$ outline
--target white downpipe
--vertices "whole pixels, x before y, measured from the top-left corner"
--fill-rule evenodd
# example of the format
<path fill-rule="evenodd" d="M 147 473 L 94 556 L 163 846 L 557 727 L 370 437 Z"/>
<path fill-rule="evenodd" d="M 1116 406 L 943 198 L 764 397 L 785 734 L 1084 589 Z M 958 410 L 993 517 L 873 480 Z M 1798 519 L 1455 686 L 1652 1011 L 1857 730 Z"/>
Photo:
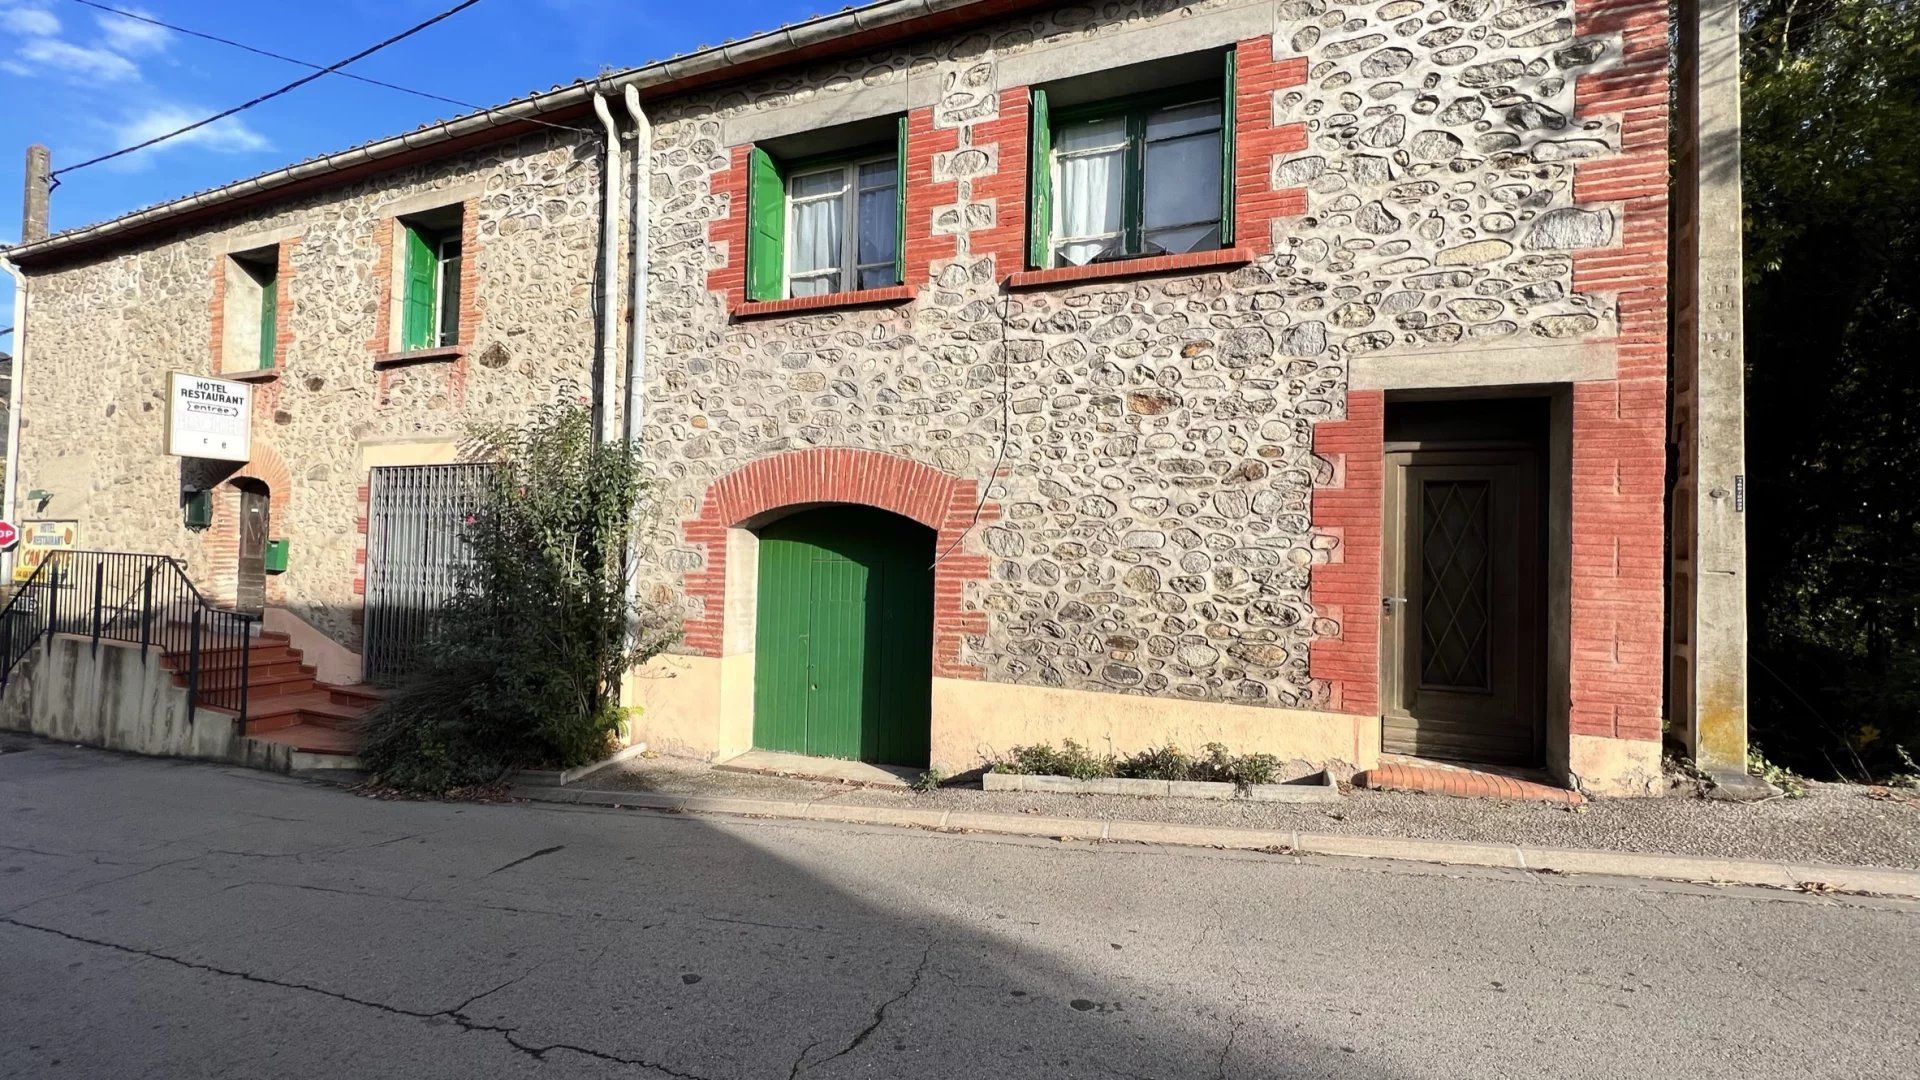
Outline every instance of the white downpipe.
<path fill-rule="evenodd" d="M 632 169 L 632 214 L 630 262 L 630 314 L 626 375 L 627 399 L 624 414 L 625 435 L 630 448 L 643 453 L 647 364 L 647 303 L 648 291 L 652 123 L 641 105 L 637 87 L 630 83 L 624 87 L 624 101 L 635 130 Z M 641 536 L 636 531 L 626 555 L 626 589 L 629 604 L 637 611 L 640 591 Z M 629 626 L 629 646 L 633 644 L 638 626 Z"/>
<path fill-rule="evenodd" d="M 26 367 L 27 342 L 28 281 L 25 275 L 9 261 L 0 257 L 0 266 L 12 277 L 14 286 L 13 305 L 12 367 L 7 404 L 7 426 L 5 447 L 4 492 L 0 496 L 0 519 L 15 522 L 18 473 L 20 417 L 20 405 Z M 0 581 L 12 581 L 16 547 L 0 555 Z"/>
<path fill-rule="evenodd" d="M 601 247 L 600 347 L 597 359 L 598 383 L 595 396 L 599 440 L 606 444 L 615 440 L 615 361 L 617 341 L 618 285 L 621 184 L 622 176 L 618 126 L 602 94 L 594 93 L 593 108 L 605 128 L 605 155 L 604 182 L 606 186 Z"/>
<path fill-rule="evenodd" d="M 631 314 L 627 354 L 627 398 L 625 416 L 625 431 L 628 442 L 638 443 L 642 440 L 645 417 L 648 276 L 649 272 L 650 184 L 652 125 L 640 102 L 638 88 L 629 82 L 624 88 L 624 101 L 636 133 L 632 167 L 633 213 L 631 233 L 629 310 Z"/>

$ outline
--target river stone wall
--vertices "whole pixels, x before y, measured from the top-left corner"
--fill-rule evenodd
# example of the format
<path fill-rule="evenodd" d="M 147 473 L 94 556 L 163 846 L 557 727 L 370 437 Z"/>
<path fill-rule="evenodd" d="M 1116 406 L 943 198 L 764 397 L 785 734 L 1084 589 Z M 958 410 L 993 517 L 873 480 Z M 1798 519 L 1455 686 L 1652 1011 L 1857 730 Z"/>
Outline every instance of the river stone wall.
<path fill-rule="evenodd" d="M 1330 471 L 1311 451 L 1314 422 L 1343 416 L 1349 357 L 1483 342 L 1489 348 L 1615 335 L 1610 299 L 1573 293 L 1570 250 L 1613 243 L 1613 215 L 1572 203 L 1574 162 L 1616 152 L 1617 126 L 1573 117 L 1573 79 L 1618 54 L 1616 41 L 1577 38 L 1563 0 L 1401 0 L 1369 5 L 1292 0 L 1272 7 L 1276 58 L 1306 57 L 1308 84 L 1277 95 L 1273 122 L 1305 124 L 1307 149 L 1272 161 L 1273 186 L 1307 189 L 1307 216 L 1280 222 L 1254 265 L 1227 272 L 1014 292 L 1001 289 L 1006 204 L 976 199 L 1005 158 L 998 63 L 1025 50 L 1158 23 L 1177 35 L 1180 19 L 1236 4 L 1122 3 L 1069 7 L 942 42 L 666 104 L 656 111 L 651 311 L 660 375 L 650 388 L 647 442 L 663 480 L 661 596 L 707 556 L 676 533 L 714 477 L 758 457 L 807 446 L 850 445 L 901 455 L 992 485 L 1005 516 L 967 536 L 965 550 L 990 554 L 990 580 L 968 587 L 989 625 L 962 655 L 993 680 L 1293 707 L 1324 705 L 1328 690 L 1308 675 L 1309 641 L 1338 628 L 1315 613 L 1306 595 L 1310 568 L 1333 544 L 1309 529 L 1311 491 Z M 934 230 L 957 237 L 957 252 L 906 307 L 729 322 L 724 294 L 710 289 L 709 272 L 736 255 L 709 238 L 712 224 L 729 213 L 723 121 L 890 78 L 901 70 L 945 88 L 932 113 L 936 129 L 957 131 L 959 149 L 933 158 L 935 184 L 957 180 L 960 203 L 936 212 Z"/>
<path fill-rule="evenodd" d="M 291 342 L 278 362 L 279 378 L 255 387 L 254 462 L 275 454 L 285 465 L 294 490 L 276 493 L 273 535 L 293 538 L 290 570 L 274 580 L 274 592 L 294 611 L 349 647 L 358 647 L 360 597 L 354 593 L 364 477 L 356 462 L 365 444 L 412 439 L 459 439 L 476 420 L 517 420 L 538 402 L 577 399 L 590 388 L 594 338 L 591 291 L 597 248 L 600 164 L 594 139 L 554 131 L 462 157 L 394 173 L 81 265 L 36 274 L 31 285 L 31 362 L 22 410 L 20 492 L 42 487 L 55 493 L 43 512 L 23 503 L 22 517 L 79 520 L 81 546 L 180 555 L 203 585 L 218 577 L 204 550 L 221 529 L 195 534 L 182 527 L 181 484 L 217 481 L 225 471 L 163 455 L 166 372 L 210 373 L 216 237 L 294 228 L 301 232 L 283 288 L 291 298 Z M 467 273 L 477 274 L 479 327 L 465 362 L 410 365 L 376 373 L 370 342 L 381 339 L 375 229 L 386 204 L 430 192 L 471 190 L 479 184 L 477 250 L 466 253 Z"/>
<path fill-rule="evenodd" d="M 1469 364 L 1457 349 L 1614 337 L 1612 299 L 1573 292 L 1570 251 L 1615 243 L 1612 211 L 1572 202 L 1573 165 L 1618 151 L 1616 125 L 1573 116 L 1574 79 L 1617 60 L 1617 41 L 1577 37 L 1565 0 L 1399 0 L 1365 5 L 1296 0 L 1270 5 L 1275 57 L 1307 59 L 1308 83 L 1275 95 L 1273 122 L 1304 124 L 1307 148 L 1271 161 L 1273 186 L 1307 190 L 1307 214 L 1278 222 L 1252 266 L 1196 275 L 1007 292 L 1021 209 L 985 196 L 1025 123 L 1002 113 L 1001 61 L 1033 49 L 1160 25 L 1242 4 L 1143 2 L 1066 6 L 952 38 L 655 104 L 647 451 L 661 480 L 645 570 L 658 598 L 683 604 L 679 575 L 707 558 L 678 531 L 716 476 L 788 449 L 844 444 L 905 456 L 991 485 L 1002 516 L 967 535 L 964 551 L 989 556 L 990 576 L 967 593 L 989 620 L 961 657 L 998 681 L 1295 707 L 1325 704 L 1327 690 L 1308 675 L 1309 641 L 1337 629 L 1306 598 L 1310 569 L 1334 544 L 1309 529 L 1312 490 L 1331 470 L 1311 452 L 1314 423 L 1343 416 L 1349 358 L 1368 352 L 1448 350 L 1436 363 Z M 80 519 L 83 545 L 184 554 L 205 575 L 199 540 L 179 524 L 180 463 L 159 453 L 164 372 L 208 370 L 214 232 L 298 226 L 291 276 L 293 341 L 255 432 L 285 463 L 295 486 L 275 533 L 295 538 L 292 570 L 279 582 L 289 607 L 354 647 L 361 445 L 459 435 L 474 420 L 518 420 L 534 403 L 579 396 L 590 384 L 598 163 L 594 139 L 557 132 L 338 189 L 191 235 L 36 276 L 20 484 L 57 493 L 41 517 Z M 954 244 L 906 306 L 733 321 L 709 276 L 734 256 L 712 237 L 729 207 L 724 122 L 897 77 L 941 88 L 931 119 L 951 148 L 933 158 L 934 181 L 958 193 L 933 226 Z M 480 182 L 478 251 L 473 253 L 483 324 L 462 368 L 428 364 L 376 376 L 368 343 L 379 336 L 374 223 L 391 199 Z"/>

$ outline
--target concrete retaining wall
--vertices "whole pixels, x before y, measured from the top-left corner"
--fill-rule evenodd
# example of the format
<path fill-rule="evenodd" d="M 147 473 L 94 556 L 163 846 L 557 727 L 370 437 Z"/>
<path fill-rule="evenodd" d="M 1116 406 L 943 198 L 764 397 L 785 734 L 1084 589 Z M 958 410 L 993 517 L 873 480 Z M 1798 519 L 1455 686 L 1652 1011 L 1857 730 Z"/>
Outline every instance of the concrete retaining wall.
<path fill-rule="evenodd" d="M 61 636 L 48 648 L 39 645 L 16 668 L 0 702 L 0 727 L 73 743 L 154 756 L 172 756 L 229 762 L 284 771 L 286 763 L 266 760 L 266 747 L 243 738 L 230 715 L 201 708 L 190 719 L 186 689 L 176 686 L 156 651 L 143 657 L 139 646 Z"/>

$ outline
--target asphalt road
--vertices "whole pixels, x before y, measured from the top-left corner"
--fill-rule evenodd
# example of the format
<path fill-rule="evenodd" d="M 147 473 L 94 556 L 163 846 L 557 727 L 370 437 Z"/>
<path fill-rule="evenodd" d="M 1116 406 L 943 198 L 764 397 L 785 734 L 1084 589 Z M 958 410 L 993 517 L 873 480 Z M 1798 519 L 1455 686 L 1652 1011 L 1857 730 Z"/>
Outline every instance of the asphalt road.
<path fill-rule="evenodd" d="M 268 774 L 10 741 L 25 751 L 0 754 L 0 1077 L 350 1077 L 1035 1078 L 1915 1076 L 1920 1072 L 1920 907 L 1889 902 L 1184 849 L 1032 842 L 911 831 L 539 806 L 382 802 Z"/>

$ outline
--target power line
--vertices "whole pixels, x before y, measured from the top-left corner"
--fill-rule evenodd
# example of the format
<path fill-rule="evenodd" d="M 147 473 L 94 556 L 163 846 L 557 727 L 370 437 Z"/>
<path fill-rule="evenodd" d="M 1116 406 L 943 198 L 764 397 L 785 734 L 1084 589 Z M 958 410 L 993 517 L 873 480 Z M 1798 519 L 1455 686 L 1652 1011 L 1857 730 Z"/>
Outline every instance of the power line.
<path fill-rule="evenodd" d="M 176 25 L 139 13 L 90 0 L 71 0 L 78 4 L 188 36 L 221 44 L 264 57 L 322 72 L 331 71 L 315 63 L 257 47 L 213 34 Z M 332 74 L 364 83 L 459 107 L 467 110 L 491 113 L 491 108 L 342 70 L 331 70 Z M 532 122 L 568 131 L 582 131 L 586 129 L 527 118 Z"/>
<path fill-rule="evenodd" d="M 462 0 L 458 4 L 343 60 L 241 104 L 204 119 L 135 144 L 50 173 L 52 178 L 126 155 L 201 128 L 283 95 L 424 30 L 476 4 L 480 0 Z"/>

